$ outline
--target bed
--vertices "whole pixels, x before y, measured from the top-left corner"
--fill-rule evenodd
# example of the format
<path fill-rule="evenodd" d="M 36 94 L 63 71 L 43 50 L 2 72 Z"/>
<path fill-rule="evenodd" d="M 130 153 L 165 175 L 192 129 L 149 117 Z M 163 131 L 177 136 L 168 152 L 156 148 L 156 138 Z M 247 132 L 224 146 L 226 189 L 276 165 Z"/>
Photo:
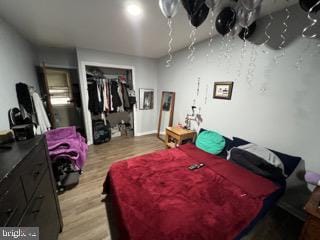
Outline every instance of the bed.
<path fill-rule="evenodd" d="M 109 170 L 102 190 L 107 196 L 107 205 L 113 240 L 163 240 L 167 239 L 186 240 L 239 239 L 247 234 L 274 204 L 284 191 L 286 182 L 271 180 L 254 173 L 232 162 L 211 154 L 202 151 L 192 144 L 187 144 L 174 149 L 164 150 L 114 163 Z M 192 171 L 187 168 L 194 163 L 204 163 L 204 167 Z"/>

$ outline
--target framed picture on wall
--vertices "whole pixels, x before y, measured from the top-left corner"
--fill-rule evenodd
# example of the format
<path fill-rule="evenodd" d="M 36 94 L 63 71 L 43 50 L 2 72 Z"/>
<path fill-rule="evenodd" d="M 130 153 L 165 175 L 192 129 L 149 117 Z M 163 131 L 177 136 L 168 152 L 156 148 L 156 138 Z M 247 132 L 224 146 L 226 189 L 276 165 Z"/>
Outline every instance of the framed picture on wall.
<path fill-rule="evenodd" d="M 233 88 L 233 82 L 231 81 L 227 81 L 229 82 L 216 82 L 214 83 L 214 87 L 213 98 L 222 99 L 231 100 Z"/>
<path fill-rule="evenodd" d="M 154 108 L 154 89 L 150 89 L 140 88 L 139 91 L 139 109 L 142 110 L 149 110 Z"/>

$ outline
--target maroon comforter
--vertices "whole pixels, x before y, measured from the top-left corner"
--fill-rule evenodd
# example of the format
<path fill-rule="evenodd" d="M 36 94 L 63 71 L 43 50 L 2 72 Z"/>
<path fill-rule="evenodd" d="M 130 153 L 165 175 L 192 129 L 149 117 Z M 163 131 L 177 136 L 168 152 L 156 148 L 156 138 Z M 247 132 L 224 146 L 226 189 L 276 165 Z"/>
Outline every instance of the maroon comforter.
<path fill-rule="evenodd" d="M 264 198 L 278 189 L 276 185 L 270 181 L 252 173 L 230 162 L 197 149 L 194 145 L 188 144 L 175 149 L 160 151 L 114 163 L 110 169 L 104 187 L 105 193 L 111 193 L 113 206 L 117 209 L 119 220 L 118 227 L 121 231 L 120 240 L 212 240 L 233 239 L 255 218 L 262 206 Z M 205 167 L 192 171 L 188 170 L 188 166 L 195 163 L 204 163 Z"/>

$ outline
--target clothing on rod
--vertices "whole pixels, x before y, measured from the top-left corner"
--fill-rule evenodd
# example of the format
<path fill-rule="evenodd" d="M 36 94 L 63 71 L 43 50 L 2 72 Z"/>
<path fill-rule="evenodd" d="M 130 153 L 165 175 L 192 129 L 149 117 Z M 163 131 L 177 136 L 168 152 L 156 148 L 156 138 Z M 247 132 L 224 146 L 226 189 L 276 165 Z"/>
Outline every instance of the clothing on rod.
<path fill-rule="evenodd" d="M 120 112 L 127 111 L 133 108 L 134 104 L 129 94 L 129 90 L 131 93 L 134 90 L 130 90 L 129 86 L 126 82 L 124 76 L 120 76 L 117 78 L 95 78 L 88 84 L 89 104 L 88 102 L 90 112 L 95 115 L 98 115 L 104 113 Z"/>

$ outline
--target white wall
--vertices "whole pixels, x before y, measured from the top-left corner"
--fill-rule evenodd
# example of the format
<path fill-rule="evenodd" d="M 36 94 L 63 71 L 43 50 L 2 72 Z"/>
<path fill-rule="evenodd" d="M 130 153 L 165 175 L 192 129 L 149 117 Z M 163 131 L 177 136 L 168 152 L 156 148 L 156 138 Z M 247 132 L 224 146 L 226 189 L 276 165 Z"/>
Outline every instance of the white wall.
<path fill-rule="evenodd" d="M 16 95 L 15 84 L 19 82 L 23 82 L 38 88 L 37 79 L 34 66 L 35 60 L 35 56 L 31 45 L 24 39 L 10 26 L 1 19 L 0 20 L 0 87 L 0 110 L 1 114 L 0 121 L 0 130 L 8 129 L 9 125 L 7 113 L 10 107 L 18 107 L 18 103 Z"/>
<path fill-rule="evenodd" d="M 59 48 L 49 47 L 45 47 L 41 46 L 36 48 L 37 54 L 37 64 L 42 66 L 43 62 L 48 66 L 50 67 L 65 68 L 77 68 L 77 59 L 76 50 L 74 49 Z"/>
<path fill-rule="evenodd" d="M 77 49 L 78 66 L 79 70 L 80 82 L 82 84 L 84 80 L 83 71 L 83 63 L 87 62 L 91 62 L 98 63 L 105 65 L 115 65 L 130 66 L 134 67 L 135 79 L 135 87 L 137 102 L 139 102 L 139 88 L 149 88 L 157 90 L 157 61 L 153 59 L 130 56 L 105 52 L 86 49 Z M 141 135 L 155 132 L 157 127 L 158 103 L 156 97 L 154 100 L 154 109 L 150 110 L 139 110 L 139 107 L 137 105 L 136 114 L 136 124 L 135 135 Z M 88 103 L 86 99 L 83 103 L 84 109 L 88 109 Z M 86 116 L 89 112 L 85 113 L 85 121 L 87 121 Z M 87 122 L 88 125 L 92 123 Z M 87 86 L 81 86 L 85 88 Z"/>
<path fill-rule="evenodd" d="M 320 116 L 320 71 L 319 67 L 320 57 L 320 48 L 316 44 L 320 41 L 311 41 L 310 48 L 306 51 L 309 41 L 300 37 L 302 29 L 307 25 L 306 15 L 297 5 L 290 8 L 291 17 L 288 23 L 289 27 L 287 33 L 285 56 L 280 58 L 278 65 L 273 58 L 282 54 L 282 50 L 273 50 L 281 43 L 280 33 L 283 29 L 282 21 L 285 17 L 284 12 L 274 14 L 275 20 L 271 26 L 272 39 L 267 47 L 257 46 L 257 54 L 254 64 L 256 68 L 250 85 L 246 78 L 249 64 L 253 45 L 249 43 L 245 50 L 246 55 L 241 66 L 241 73 L 240 78 L 238 72 L 240 68 L 240 57 L 243 41 L 238 38 L 230 42 L 231 48 L 228 54 L 229 58 L 224 57 L 221 50 L 221 37 L 216 37 L 213 42 L 213 52 L 208 59 L 206 54 L 209 53 L 208 42 L 204 42 L 196 45 L 195 59 L 193 65 L 187 60 L 188 50 L 184 50 L 174 54 L 174 61 L 171 68 L 165 68 L 166 56 L 158 61 L 158 97 L 163 90 L 176 92 L 176 101 L 174 119 L 174 123 L 183 122 L 186 114 L 191 112 L 191 106 L 196 93 L 196 87 L 197 77 L 201 79 L 199 98 L 195 98 L 197 104 L 201 109 L 203 120 L 202 127 L 215 130 L 227 136 L 238 136 L 270 148 L 290 154 L 302 156 L 306 161 L 306 168 L 320 172 L 319 156 Z M 234 81 L 234 89 L 231 101 L 212 98 L 214 81 Z M 269 18 L 264 18 L 258 22 L 257 30 L 252 41 L 260 45 L 265 39 L 264 30 Z M 301 53 L 303 53 L 303 60 L 300 71 L 295 67 L 296 61 Z M 210 86 L 207 104 L 205 104 L 206 85 Z M 319 27 L 313 31 L 319 33 Z M 263 50 L 268 50 L 269 54 L 264 53 Z M 260 91 L 264 87 L 266 91 Z"/>

